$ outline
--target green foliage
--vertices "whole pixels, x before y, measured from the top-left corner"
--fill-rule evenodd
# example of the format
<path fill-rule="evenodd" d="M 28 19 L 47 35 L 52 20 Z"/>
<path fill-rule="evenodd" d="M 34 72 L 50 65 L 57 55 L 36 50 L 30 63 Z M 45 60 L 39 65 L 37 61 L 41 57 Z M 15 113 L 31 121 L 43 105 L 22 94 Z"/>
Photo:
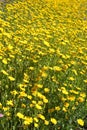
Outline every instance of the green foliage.
<path fill-rule="evenodd" d="M 85 118 L 87 114 L 87 51 L 87 26 L 86 1 L 82 0 L 78 2 L 74 0 L 73 5 L 72 2 L 67 2 L 63 1 L 56 6 L 52 6 L 52 3 L 41 0 L 35 0 L 35 3 L 31 0 L 22 0 L 20 1 L 15 1 L 1 6 L 0 11 L 1 18 L 0 19 L 0 54 L 0 111 L 4 116 L 0 118 L 0 129 L 9 130 L 17 130 L 21 129 L 26 130 L 78 130 L 76 129 L 82 130 L 86 126 L 87 118 Z"/>

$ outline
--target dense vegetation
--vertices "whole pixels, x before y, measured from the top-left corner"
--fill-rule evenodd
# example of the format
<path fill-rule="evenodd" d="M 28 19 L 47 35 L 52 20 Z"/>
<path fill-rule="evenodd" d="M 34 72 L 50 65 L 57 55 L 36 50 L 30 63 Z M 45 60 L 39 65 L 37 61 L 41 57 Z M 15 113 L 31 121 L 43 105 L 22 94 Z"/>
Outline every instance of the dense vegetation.
<path fill-rule="evenodd" d="M 87 125 L 87 118 L 86 120 L 87 112 L 87 4 L 86 0 L 74 0 L 70 2 L 69 0 L 65 1 L 63 0 L 60 2 L 57 0 L 53 1 L 41 0 L 21 0 L 15 1 L 1 2 L 0 13 L 0 63 L 0 130 L 38 130 L 83 130 Z"/>

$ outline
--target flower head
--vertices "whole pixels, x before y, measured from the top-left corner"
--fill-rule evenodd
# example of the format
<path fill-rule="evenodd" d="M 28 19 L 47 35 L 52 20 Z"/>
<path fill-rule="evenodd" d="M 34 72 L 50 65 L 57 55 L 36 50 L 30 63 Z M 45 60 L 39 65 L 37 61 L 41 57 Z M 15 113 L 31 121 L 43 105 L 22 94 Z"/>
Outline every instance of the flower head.
<path fill-rule="evenodd" d="M 77 119 L 77 123 L 81 126 L 84 126 L 84 121 L 81 119 Z"/>

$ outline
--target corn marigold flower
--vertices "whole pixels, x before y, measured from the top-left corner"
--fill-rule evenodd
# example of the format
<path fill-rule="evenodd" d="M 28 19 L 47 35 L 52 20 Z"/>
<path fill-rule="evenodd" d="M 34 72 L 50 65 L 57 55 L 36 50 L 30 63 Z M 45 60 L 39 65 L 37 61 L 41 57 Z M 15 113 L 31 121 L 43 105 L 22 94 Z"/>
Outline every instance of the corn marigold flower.
<path fill-rule="evenodd" d="M 44 90 L 47 94 L 50 90 L 49 88 L 44 88 Z"/>
<path fill-rule="evenodd" d="M 83 120 L 79 118 L 78 120 L 77 118 L 77 122 L 80 126 L 84 126 L 84 121 Z"/>
<path fill-rule="evenodd" d="M 61 71 L 63 69 L 57 66 L 55 66 L 54 65 L 53 70 L 57 71 Z"/>
<path fill-rule="evenodd" d="M 40 126 L 36 123 L 34 123 L 34 127 L 38 128 Z"/>
<path fill-rule="evenodd" d="M 7 59 L 5 58 L 1 61 L 5 64 L 8 64 Z"/>
<path fill-rule="evenodd" d="M 1 72 L 5 75 L 9 75 L 5 70 L 1 70 Z"/>
<path fill-rule="evenodd" d="M 7 105 L 13 106 L 14 105 L 12 100 L 8 100 L 7 103 Z"/>
<path fill-rule="evenodd" d="M 43 108 L 39 105 L 37 104 L 36 104 L 36 108 L 40 110 Z"/>
<path fill-rule="evenodd" d="M 46 103 L 48 103 L 48 99 L 44 98 L 43 97 L 43 102 Z"/>
<path fill-rule="evenodd" d="M 58 106 L 56 106 L 55 109 L 57 111 L 59 111 L 61 108 Z"/>
<path fill-rule="evenodd" d="M 80 93 L 80 96 L 84 98 L 86 97 L 86 93 Z"/>
<path fill-rule="evenodd" d="M 49 121 L 45 120 L 44 119 L 44 124 L 47 125 L 49 125 Z"/>
<path fill-rule="evenodd" d="M 38 114 L 38 118 L 43 119 L 41 120 L 45 120 L 45 118 L 42 114 Z"/>
<path fill-rule="evenodd" d="M 84 83 L 87 83 L 87 79 L 82 81 L 86 82 Z"/>
<path fill-rule="evenodd" d="M 50 44 L 46 41 L 44 41 L 44 45 L 47 45 L 45 46 L 50 47 Z"/>
<path fill-rule="evenodd" d="M 23 124 L 24 123 L 26 125 L 30 125 L 33 121 L 32 117 L 25 117 L 24 120 Z"/>
<path fill-rule="evenodd" d="M 51 118 L 51 122 L 55 125 L 57 124 L 57 120 L 55 118 Z"/>
<path fill-rule="evenodd" d="M 17 115 L 17 117 L 21 118 L 19 119 L 24 119 L 24 115 L 22 113 L 18 112 Z"/>
<path fill-rule="evenodd" d="M 70 82 L 71 81 L 72 81 L 76 80 L 72 77 L 69 77 Z"/>
<path fill-rule="evenodd" d="M 9 80 L 11 81 L 15 81 L 15 78 L 11 76 L 8 76 Z"/>
<path fill-rule="evenodd" d="M 32 119 L 36 122 L 38 122 L 38 119 L 35 117 Z"/>

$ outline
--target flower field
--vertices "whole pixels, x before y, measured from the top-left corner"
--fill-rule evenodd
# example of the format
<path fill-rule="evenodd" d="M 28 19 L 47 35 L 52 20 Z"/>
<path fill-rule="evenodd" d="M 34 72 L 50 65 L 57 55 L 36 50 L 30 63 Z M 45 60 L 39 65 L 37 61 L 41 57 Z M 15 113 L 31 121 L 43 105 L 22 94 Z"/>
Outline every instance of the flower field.
<path fill-rule="evenodd" d="M 73 1 L 65 0 L 61 0 L 61 2 L 58 0 L 21 0 L 9 1 L 5 2 L 0 2 L 0 130 L 86 130 L 87 126 L 87 4 L 86 0 L 71 0 Z"/>

